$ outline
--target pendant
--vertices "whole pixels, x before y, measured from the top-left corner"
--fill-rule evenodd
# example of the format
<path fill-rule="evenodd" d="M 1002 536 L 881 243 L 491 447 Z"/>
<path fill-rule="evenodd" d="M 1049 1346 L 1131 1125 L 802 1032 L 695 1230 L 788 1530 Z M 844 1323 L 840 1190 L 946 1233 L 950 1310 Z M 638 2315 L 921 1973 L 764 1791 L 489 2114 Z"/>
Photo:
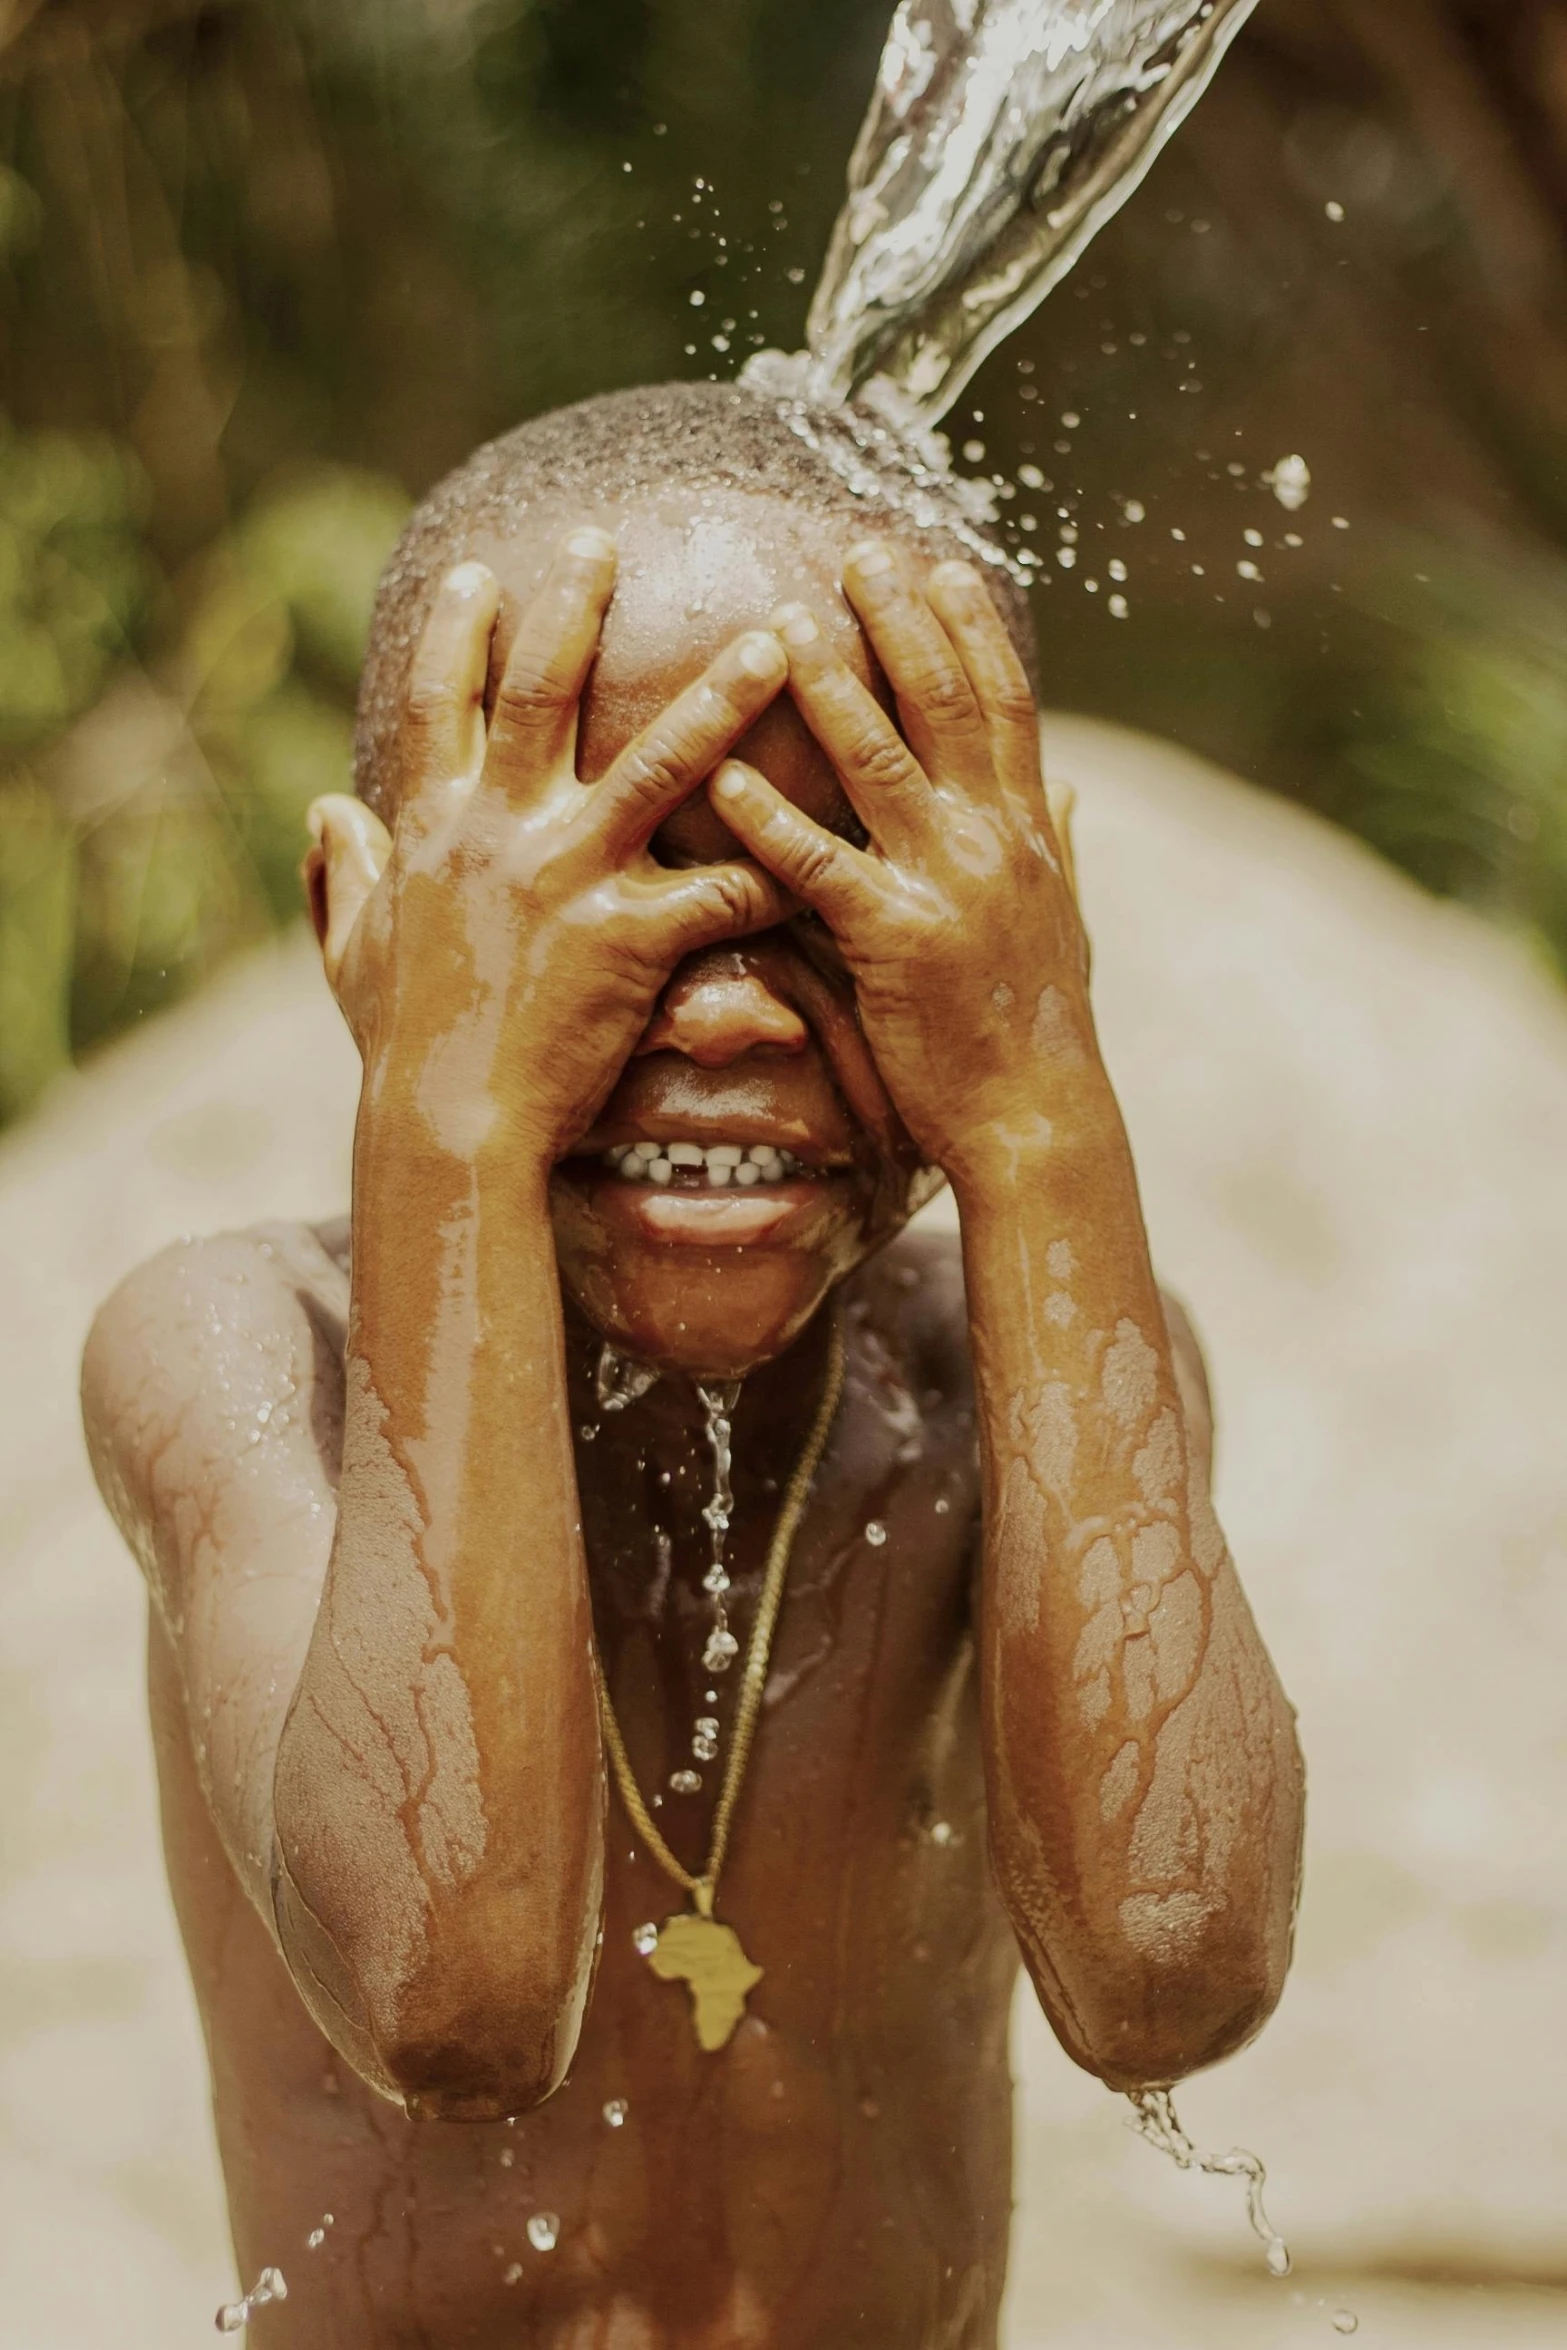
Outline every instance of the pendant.
<path fill-rule="evenodd" d="M 665 1981 L 685 1981 L 691 1994 L 695 2035 L 704 2051 L 714 2052 L 726 2046 L 745 2011 L 747 1996 L 761 1979 L 763 1970 L 748 1959 L 734 1929 L 710 1915 L 693 1910 L 674 1914 L 658 1929 L 656 1941 L 644 1954 L 652 1971 Z"/>

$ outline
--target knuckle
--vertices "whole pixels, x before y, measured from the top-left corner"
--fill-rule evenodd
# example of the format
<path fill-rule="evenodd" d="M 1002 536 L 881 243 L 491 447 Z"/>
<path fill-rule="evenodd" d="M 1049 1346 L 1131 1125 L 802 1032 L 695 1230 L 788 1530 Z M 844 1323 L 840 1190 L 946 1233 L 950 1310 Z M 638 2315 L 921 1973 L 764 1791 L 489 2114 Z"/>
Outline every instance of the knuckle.
<path fill-rule="evenodd" d="M 405 722 L 415 734 L 427 734 L 449 723 L 457 707 L 457 697 L 449 684 L 439 679 L 416 676 L 411 682 L 404 706 Z"/>
<path fill-rule="evenodd" d="M 1009 675 L 1002 678 L 990 696 L 991 704 L 998 719 L 1009 726 L 1034 727 L 1038 721 L 1038 712 L 1033 694 L 1024 678 Z"/>
<path fill-rule="evenodd" d="M 930 670 L 916 684 L 915 697 L 922 712 L 931 720 L 951 726 L 972 722 L 977 715 L 971 691 L 966 679 L 956 672 L 943 667 Z"/>
<path fill-rule="evenodd" d="M 855 773 L 867 784 L 876 788 L 889 788 L 911 780 L 913 761 L 905 745 L 891 732 L 878 729 L 863 733 L 856 747 L 854 758 Z"/>
<path fill-rule="evenodd" d="M 497 696 L 496 715 L 502 722 L 523 726 L 557 716 L 568 699 L 561 679 L 546 659 L 524 657 L 520 660 L 514 655 L 502 680 Z"/>
<path fill-rule="evenodd" d="M 620 779 L 628 793 L 635 799 L 649 805 L 659 804 L 674 794 L 687 780 L 689 763 L 678 743 L 666 740 L 655 740 L 632 752 L 628 757 Z"/>

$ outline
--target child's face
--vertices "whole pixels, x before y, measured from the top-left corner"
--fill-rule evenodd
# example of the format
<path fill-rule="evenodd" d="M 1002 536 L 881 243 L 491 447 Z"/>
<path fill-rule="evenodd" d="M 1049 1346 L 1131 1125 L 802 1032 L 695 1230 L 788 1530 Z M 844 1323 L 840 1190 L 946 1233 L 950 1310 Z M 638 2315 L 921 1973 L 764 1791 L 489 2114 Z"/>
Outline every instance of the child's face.
<path fill-rule="evenodd" d="M 864 1047 L 850 983 L 824 926 L 807 917 L 689 959 L 675 971 L 651 1023 L 591 1130 L 555 1171 L 551 1209 L 565 1292 L 602 1335 L 644 1357 L 713 1374 L 737 1374 L 787 1347 L 837 1280 L 896 1231 L 932 1185 Z M 613 512 L 529 515 L 525 536 L 472 548 L 499 576 L 507 595 L 494 650 L 497 677 L 509 643 L 508 619 L 529 596 L 559 528 L 590 519 L 616 532 L 620 581 L 582 709 L 578 772 L 590 781 L 739 631 L 764 624 L 782 599 L 809 601 L 864 677 L 873 679 L 868 649 L 837 588 L 841 548 L 853 537 L 769 499 L 734 493 L 704 498 L 698 511 L 653 503 Z M 736 748 L 790 798 L 834 829 L 854 824 L 834 771 L 786 695 Z M 735 844 L 702 791 L 662 828 L 656 850 L 671 865 L 732 857 Z"/>

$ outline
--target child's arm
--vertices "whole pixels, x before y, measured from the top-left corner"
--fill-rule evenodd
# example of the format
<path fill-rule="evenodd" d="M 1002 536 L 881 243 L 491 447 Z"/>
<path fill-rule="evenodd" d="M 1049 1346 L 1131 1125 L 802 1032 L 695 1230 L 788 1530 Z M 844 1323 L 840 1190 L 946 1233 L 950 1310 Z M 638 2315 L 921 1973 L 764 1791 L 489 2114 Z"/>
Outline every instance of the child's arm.
<path fill-rule="evenodd" d="M 1206 1413 L 1194 1381 L 1191 1418 L 1146 1244 L 1129 1146 L 1092 1030 L 1082 931 L 1040 782 L 1036 712 L 1023 670 L 974 570 L 942 564 L 920 590 L 878 543 L 845 566 L 846 587 L 898 696 L 901 738 L 799 609 L 779 615 L 795 695 L 872 837 L 866 853 L 831 838 L 735 761 L 715 781 L 715 799 L 742 840 L 830 923 L 854 976 L 867 1037 L 898 1108 L 927 1156 L 947 1171 L 960 1206 L 986 1496 L 980 1635 L 990 1824 L 997 1876 L 1040 1996 L 1073 2057 L 1117 2086 L 1167 2083 L 1237 2047 L 1272 2009 L 1288 1961 L 1303 1795 L 1291 1715 L 1249 1615 L 1208 1498 Z"/>
<path fill-rule="evenodd" d="M 192 1375 L 167 1416 L 182 1424 L 183 1469 L 144 1461 L 137 1475 L 165 1486 L 142 1549 L 171 1561 L 164 1602 L 201 1749 L 203 1693 L 236 1672 L 245 1688 L 223 1756 L 206 1760 L 211 1798 L 256 1892 L 263 1848 L 274 1929 L 301 1996 L 331 2040 L 374 2085 L 425 2113 L 486 2117 L 524 2110 L 557 2087 L 569 2063 L 588 1991 L 599 1924 L 604 1797 L 591 1621 L 568 1414 L 561 1309 L 548 1204 L 549 1171 L 595 1115 L 681 955 L 779 916 L 769 880 L 743 865 L 667 872 L 646 851 L 653 832 L 780 688 L 785 664 L 773 637 L 743 637 L 587 790 L 575 778 L 576 709 L 614 581 L 613 545 L 593 531 L 567 541 L 518 629 L 488 732 L 482 702 L 498 596 L 490 573 L 465 565 L 441 589 L 415 662 L 404 731 L 405 793 L 391 843 L 357 803 L 325 803 L 316 877 L 328 970 L 365 1062 L 354 1162 L 353 1239 L 335 1535 L 317 1610 L 307 1623 L 327 1529 L 310 1517 L 296 1546 L 269 1521 L 279 1489 L 246 1485 L 243 1454 L 198 1485 L 201 1452 L 225 1406 Z M 233 1621 L 256 1561 L 281 1562 L 295 1588 L 287 1627 L 254 1673 Z M 233 1309 L 267 1346 L 268 1297 Z"/>

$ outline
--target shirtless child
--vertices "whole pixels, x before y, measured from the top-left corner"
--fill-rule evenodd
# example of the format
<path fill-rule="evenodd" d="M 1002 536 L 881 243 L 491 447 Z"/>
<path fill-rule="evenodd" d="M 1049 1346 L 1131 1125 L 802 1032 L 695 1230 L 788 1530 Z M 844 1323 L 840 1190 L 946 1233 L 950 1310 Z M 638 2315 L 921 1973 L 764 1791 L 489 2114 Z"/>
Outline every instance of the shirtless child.
<path fill-rule="evenodd" d="M 983 2350 L 994 2342 L 1010 2219 L 1009 2004 L 1019 1952 L 1064 2047 L 1113 2088 L 1169 2084 L 1245 2043 L 1274 2007 L 1287 1966 L 1302 1817 L 1294 1728 L 1213 1518 L 1201 1358 L 1151 1271 L 1128 1144 L 1089 1016 L 1084 937 L 1043 788 L 1021 600 L 936 523 L 855 498 L 758 396 L 704 386 L 590 402 L 484 451 L 416 517 L 383 587 L 362 707 L 360 793 L 323 804 L 310 881 L 327 974 L 363 1055 L 350 1232 L 278 1226 L 173 1248 L 132 1277 L 101 1312 L 85 1361 L 86 1415 L 98 1478 L 152 1590 L 150 1678 L 170 1874 L 205 2026 L 239 2267 L 283 2266 L 289 2295 L 253 2319 L 268 2350 L 594 2345 L 606 2350 Z M 824 1442 L 794 1543 L 749 1759 L 736 1717 L 784 1495 L 814 1433 Z M 726 1591 L 708 1588 L 714 1462 L 699 1387 L 738 1378 Z M 953 1187 L 962 1242 L 901 1229 L 936 1169 Z M 674 1884 L 645 1829 L 700 1881 L 726 1784 L 732 1816 L 717 1884 Z"/>

